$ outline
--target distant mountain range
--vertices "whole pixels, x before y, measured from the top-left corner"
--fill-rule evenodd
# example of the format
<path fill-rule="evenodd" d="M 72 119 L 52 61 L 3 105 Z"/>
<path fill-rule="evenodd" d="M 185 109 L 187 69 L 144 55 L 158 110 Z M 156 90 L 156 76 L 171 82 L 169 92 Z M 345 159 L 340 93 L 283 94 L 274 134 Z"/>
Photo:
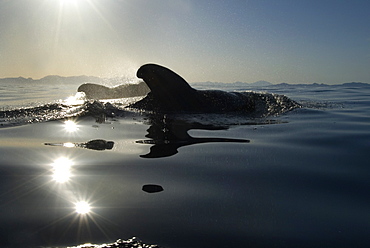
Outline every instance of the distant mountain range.
<path fill-rule="evenodd" d="M 190 84 L 195 85 L 207 85 L 213 87 L 221 87 L 226 85 L 224 84 L 231 86 L 268 86 L 275 85 L 271 83 L 266 81 L 259 81 L 252 83 L 247 83 L 238 81 L 233 83 L 212 82 L 209 81 L 205 82 L 195 82 Z"/>
<path fill-rule="evenodd" d="M 294 85 L 295 86 L 338 86 L 355 87 L 369 87 L 370 85 L 369 83 L 355 82 L 347 82 L 349 83 L 335 84 L 331 85 L 327 84 L 322 84 L 324 83 L 318 84 L 319 83 L 305 84 L 286 84 L 288 83 L 272 84 L 275 86 L 282 86 L 282 87 L 286 86 L 286 87 Z"/>
<path fill-rule="evenodd" d="M 90 83 L 105 84 L 118 85 L 133 81 L 132 80 L 124 77 L 107 78 L 103 78 L 92 76 L 87 76 L 83 75 L 79 76 L 74 76 L 66 77 L 54 75 L 50 75 L 39 79 L 26 78 L 22 77 L 10 78 L 0 78 L 0 83 L 40 83 L 67 84 L 81 84 L 89 82 Z M 213 87 L 220 87 L 225 86 L 226 83 L 229 86 L 243 87 L 248 86 L 263 87 L 274 86 L 287 87 L 292 85 L 299 86 L 328 86 L 328 84 L 320 84 L 316 83 L 308 84 L 289 84 L 285 83 L 275 84 L 265 81 L 259 81 L 252 83 L 247 83 L 238 81 L 233 83 L 209 82 L 201 82 L 191 83 L 194 85 L 205 85 Z M 369 87 L 370 85 L 369 83 L 355 82 L 347 82 L 349 83 L 337 84 L 335 86 L 361 87 Z"/>
<path fill-rule="evenodd" d="M 236 81 L 238 82 L 231 83 L 211 82 L 197 82 L 193 84 L 196 85 L 205 85 L 213 87 L 221 87 L 226 85 L 224 84 L 231 86 L 241 86 L 239 87 L 246 86 L 264 87 L 273 86 L 279 87 L 298 86 L 346 86 L 351 87 L 349 86 L 356 87 L 369 87 L 370 85 L 369 83 L 355 82 L 351 82 L 340 84 L 331 85 L 327 84 L 320 84 L 316 83 L 306 84 L 293 84 L 283 83 L 275 84 L 265 81 L 259 81 L 252 83 L 248 83 L 242 82 Z"/>

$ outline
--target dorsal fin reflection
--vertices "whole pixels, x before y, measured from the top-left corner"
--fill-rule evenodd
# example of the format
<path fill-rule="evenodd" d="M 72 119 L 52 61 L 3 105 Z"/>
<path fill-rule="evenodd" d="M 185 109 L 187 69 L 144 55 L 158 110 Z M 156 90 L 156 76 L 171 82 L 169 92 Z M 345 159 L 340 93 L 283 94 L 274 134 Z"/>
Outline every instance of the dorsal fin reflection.
<path fill-rule="evenodd" d="M 150 140 L 139 140 L 135 143 L 148 144 L 152 144 L 149 154 L 141 155 L 139 156 L 143 158 L 156 158 L 172 156 L 178 153 L 178 148 L 185 146 L 196 144 L 214 142 L 226 142 L 249 143 L 250 141 L 246 139 L 220 138 L 212 137 L 195 138 L 189 135 L 188 131 L 192 129 L 207 130 L 227 130 L 229 126 L 218 126 L 193 122 L 188 122 L 174 118 L 168 118 L 167 116 L 153 115 L 150 119 L 150 128 L 146 131 L 149 133 L 144 137 L 150 138 Z"/>

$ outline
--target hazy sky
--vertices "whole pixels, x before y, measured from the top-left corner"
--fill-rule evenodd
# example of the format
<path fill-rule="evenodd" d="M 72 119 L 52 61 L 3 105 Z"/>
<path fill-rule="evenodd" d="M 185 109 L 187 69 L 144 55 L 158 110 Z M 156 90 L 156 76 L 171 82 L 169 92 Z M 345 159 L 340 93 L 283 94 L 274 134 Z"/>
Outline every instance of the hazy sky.
<path fill-rule="evenodd" d="M 39 78 L 49 75 L 71 76 L 76 75 L 88 75 L 108 77 L 125 76 L 134 77 L 139 66 L 147 62 L 157 63 L 168 67 L 179 73 L 189 82 L 215 81 L 220 82 L 232 82 L 236 81 L 251 82 L 262 80 L 278 83 L 341 83 L 353 81 L 370 82 L 370 0 L 256 0 L 250 1 L 224 0 L 0 0 L 0 77 L 26 77 Z"/>

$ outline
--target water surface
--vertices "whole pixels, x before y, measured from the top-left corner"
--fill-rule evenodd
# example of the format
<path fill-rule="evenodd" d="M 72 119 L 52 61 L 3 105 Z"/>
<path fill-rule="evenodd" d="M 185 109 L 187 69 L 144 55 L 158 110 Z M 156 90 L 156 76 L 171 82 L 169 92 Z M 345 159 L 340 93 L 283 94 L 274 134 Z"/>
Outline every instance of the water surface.
<path fill-rule="evenodd" d="M 0 208 L 1 230 L 0 247 L 40 246 L 49 247 L 76 245 L 87 242 L 102 244 L 136 236 L 148 244 L 157 244 L 162 247 L 361 247 L 367 247 L 370 242 L 370 216 L 369 207 L 370 171 L 367 154 L 370 147 L 370 88 L 363 86 L 305 86 L 291 85 L 259 88 L 223 87 L 228 90 L 254 90 L 283 94 L 301 103 L 303 107 L 281 115 L 255 118 L 231 114 L 155 116 L 121 110 L 111 117 L 101 117 L 91 114 L 78 117 L 86 108 L 77 109 L 68 118 L 34 121 L 30 124 L 2 119 L 3 128 L 0 128 L 0 176 Z M 75 203 L 86 200 L 91 206 L 91 212 L 85 215 L 76 213 Z M 149 193 L 142 190 L 144 185 L 159 185 L 164 191 Z M 58 179 L 55 175 L 58 162 L 70 169 Z M 112 149 L 102 149 L 102 143 L 87 143 L 95 140 L 114 141 Z M 54 116 L 49 104 L 41 105 L 46 115 Z M 9 100 L 12 90 L 2 87 L 2 96 Z M 65 99 L 68 95 L 50 97 L 54 100 Z M 27 93 L 22 98 L 12 99 L 25 103 Z M 67 119 L 77 124 L 68 126 Z M 2 106 L 12 105 L 4 100 Z"/>

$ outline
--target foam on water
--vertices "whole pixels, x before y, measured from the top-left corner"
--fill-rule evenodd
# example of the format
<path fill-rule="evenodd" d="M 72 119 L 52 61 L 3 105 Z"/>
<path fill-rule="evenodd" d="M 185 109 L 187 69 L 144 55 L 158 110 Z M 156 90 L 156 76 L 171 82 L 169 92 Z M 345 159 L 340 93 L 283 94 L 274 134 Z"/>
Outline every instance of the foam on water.
<path fill-rule="evenodd" d="M 124 240 L 120 239 L 115 242 L 106 244 L 102 244 L 98 245 L 99 244 L 94 244 L 88 243 L 76 246 L 68 247 L 69 248 L 160 248 L 159 246 L 155 245 L 148 245 L 143 243 L 142 241 L 135 237 L 132 238 L 127 240 Z"/>

